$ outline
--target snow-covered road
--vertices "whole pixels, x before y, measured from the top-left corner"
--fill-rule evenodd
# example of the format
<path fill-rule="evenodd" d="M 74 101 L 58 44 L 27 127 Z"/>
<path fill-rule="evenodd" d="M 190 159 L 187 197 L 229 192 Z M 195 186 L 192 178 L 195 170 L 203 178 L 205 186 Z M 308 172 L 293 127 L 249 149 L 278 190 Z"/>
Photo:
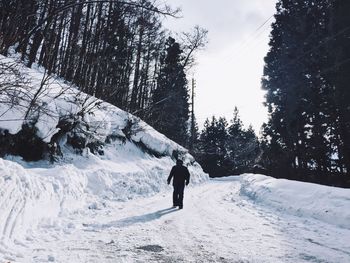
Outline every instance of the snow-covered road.
<path fill-rule="evenodd" d="M 200 186 L 186 189 L 184 210 L 170 209 L 171 194 L 160 194 L 150 198 L 143 198 L 126 202 L 110 203 L 99 209 L 91 209 L 84 214 L 76 214 L 56 222 L 43 222 L 35 235 L 37 238 L 30 243 L 24 244 L 23 262 L 46 262 L 50 261 L 63 262 L 338 262 L 350 262 L 350 231 L 315 220 L 286 215 L 256 205 L 250 200 L 239 195 L 240 181 L 233 177 L 225 180 L 213 180 Z"/>
<path fill-rule="evenodd" d="M 22 244 L 21 258 L 13 255 L 20 262 L 160 262 L 304 262 L 326 262 L 343 263 L 350 262 L 350 230 L 339 228 L 316 220 L 289 215 L 255 204 L 252 200 L 240 195 L 240 181 L 234 177 L 222 180 L 214 180 L 196 187 L 185 189 L 184 210 L 171 209 L 171 193 L 157 195 L 150 198 L 142 198 L 126 202 L 116 202 L 106 203 L 105 207 L 94 207 L 82 214 L 74 214 L 61 218 L 56 221 L 42 222 L 39 229 L 35 230 L 34 239 Z"/>

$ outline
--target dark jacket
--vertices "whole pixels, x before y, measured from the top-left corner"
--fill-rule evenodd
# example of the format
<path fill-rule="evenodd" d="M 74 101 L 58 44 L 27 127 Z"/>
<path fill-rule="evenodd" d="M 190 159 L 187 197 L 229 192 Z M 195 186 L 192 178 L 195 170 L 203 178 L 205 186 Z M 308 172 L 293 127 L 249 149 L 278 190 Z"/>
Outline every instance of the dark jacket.
<path fill-rule="evenodd" d="M 188 185 L 189 183 L 190 178 L 190 174 L 187 168 L 188 167 L 182 166 L 184 165 L 177 164 L 176 166 L 172 167 L 170 174 L 167 181 L 168 183 L 168 185 L 173 177 L 173 184 L 174 186 L 183 185 Z"/>

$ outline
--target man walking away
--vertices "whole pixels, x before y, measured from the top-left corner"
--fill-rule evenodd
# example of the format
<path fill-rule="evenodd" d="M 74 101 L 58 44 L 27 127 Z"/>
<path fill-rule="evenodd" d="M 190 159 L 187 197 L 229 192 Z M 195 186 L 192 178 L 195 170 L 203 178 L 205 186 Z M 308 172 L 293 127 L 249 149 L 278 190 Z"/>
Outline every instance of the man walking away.
<path fill-rule="evenodd" d="M 190 174 L 187 168 L 188 167 L 183 166 L 183 161 L 181 160 L 177 160 L 176 165 L 172 167 L 170 174 L 167 181 L 168 185 L 173 177 L 173 185 L 174 189 L 173 196 L 173 205 L 174 207 L 178 206 L 180 210 L 181 209 L 183 208 L 183 200 L 185 183 L 188 186 L 190 178 Z"/>

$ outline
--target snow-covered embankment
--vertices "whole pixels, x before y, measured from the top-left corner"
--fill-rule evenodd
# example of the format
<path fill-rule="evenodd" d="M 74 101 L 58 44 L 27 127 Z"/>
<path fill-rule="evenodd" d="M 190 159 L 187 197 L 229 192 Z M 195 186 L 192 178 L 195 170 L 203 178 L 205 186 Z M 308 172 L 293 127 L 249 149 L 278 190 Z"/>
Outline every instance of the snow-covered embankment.
<path fill-rule="evenodd" d="M 241 187 L 240 194 L 256 202 L 278 210 L 278 211 L 292 214 L 297 216 L 313 218 L 327 223 L 350 229 L 350 189 L 345 189 L 314 184 L 287 180 L 283 179 L 277 179 L 262 175 L 247 174 L 241 176 Z"/>
<path fill-rule="evenodd" d="M 47 226 L 69 231 L 70 224 L 61 227 L 62 219 L 76 214 L 83 215 L 89 210 L 102 208 L 116 201 L 124 201 L 140 197 L 150 196 L 162 191 L 172 189 L 165 182 L 176 157 L 180 156 L 188 167 L 192 175 L 191 184 L 194 185 L 206 181 L 208 177 L 187 150 L 156 131 L 140 119 L 118 108 L 83 93 L 56 78 L 50 78 L 41 92 L 37 93 L 45 73 L 39 69 L 27 69 L 18 62 L 18 69 L 28 82 L 14 93 L 0 93 L 0 97 L 9 103 L 0 103 L 0 132 L 15 135 L 20 132 L 28 114 L 27 107 L 35 97 L 35 105 L 39 110 L 32 109 L 29 115 L 35 122 L 36 135 L 45 143 L 52 143 L 52 139 L 59 135 L 54 143 L 59 145 L 63 156 L 54 164 L 44 161 L 30 163 L 23 161 L 20 157 L 8 156 L 4 159 L 0 158 L 0 260 L 12 260 L 23 257 L 20 247 L 25 247 L 28 242 L 35 242 L 35 229 Z M 80 136 L 87 142 L 100 144 L 99 153 L 93 154 L 88 147 L 81 149 L 79 155 L 67 141 L 68 136 Z M 76 122 L 77 129 L 64 134 L 60 134 L 62 121 L 66 123 Z M 19 104 L 10 104 L 12 94 L 26 94 L 26 96 L 18 96 Z M 0 57 L 2 62 L 16 64 L 17 62 L 10 58 Z"/>

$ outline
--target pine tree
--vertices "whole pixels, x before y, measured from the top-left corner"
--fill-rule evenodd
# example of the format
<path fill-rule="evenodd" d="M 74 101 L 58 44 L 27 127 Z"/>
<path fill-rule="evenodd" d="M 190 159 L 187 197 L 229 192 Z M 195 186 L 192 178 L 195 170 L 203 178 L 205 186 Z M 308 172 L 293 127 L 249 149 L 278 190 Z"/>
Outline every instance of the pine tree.
<path fill-rule="evenodd" d="M 214 115 L 211 120 L 207 119 L 204 124 L 204 128 L 202 132 L 201 132 L 199 144 L 200 153 L 198 154 L 198 158 L 204 170 L 211 176 L 221 176 L 229 174 L 227 158 L 226 141 L 227 143 L 227 122 L 225 118 L 220 118 L 217 120 Z"/>
<path fill-rule="evenodd" d="M 331 35 L 334 36 L 329 46 L 331 61 L 333 65 L 327 73 L 327 75 L 330 81 L 334 86 L 334 92 L 332 93 L 334 100 L 335 107 L 333 115 L 336 120 L 334 125 L 338 136 L 336 140 L 336 154 L 339 158 L 338 166 L 341 171 L 350 175 L 350 109 L 349 105 L 350 97 L 350 90 L 349 86 L 350 80 L 350 48 L 350 19 L 349 15 L 350 7 L 350 2 L 345 0 L 335 0 L 333 4 L 331 12 L 330 25 Z"/>
<path fill-rule="evenodd" d="M 166 43 L 166 51 L 163 58 L 159 75 L 157 81 L 157 87 L 154 92 L 152 101 L 153 101 L 152 113 L 150 119 L 151 124 L 160 132 L 164 134 L 171 139 L 182 145 L 186 145 L 188 138 L 189 98 L 186 75 L 182 63 L 182 51 L 179 44 L 173 38 L 169 37 Z"/>
<path fill-rule="evenodd" d="M 238 161 L 241 165 L 242 166 L 237 168 L 239 173 L 248 172 L 252 171 L 255 165 L 258 163 L 260 154 L 261 153 L 260 148 L 260 144 L 254 130 L 252 126 L 250 125 L 247 130 L 244 130 L 243 133 L 242 143 L 242 147 L 239 152 L 238 157 Z"/>
<path fill-rule="evenodd" d="M 228 135 L 226 147 L 227 147 L 228 156 L 227 156 L 229 164 L 231 170 L 233 174 L 238 174 L 251 171 L 256 163 L 260 150 L 259 143 L 252 126 L 249 126 L 248 130 L 244 130 L 242 122 L 239 115 L 239 110 L 235 107 L 231 124 L 228 128 Z"/>
<path fill-rule="evenodd" d="M 233 119 L 231 120 L 231 124 L 228 128 L 228 142 L 227 146 L 228 150 L 228 156 L 232 170 L 238 170 L 241 166 L 238 159 L 240 149 L 242 148 L 243 140 L 243 124 L 240 118 L 238 109 L 236 106 L 234 109 L 233 115 Z"/>
<path fill-rule="evenodd" d="M 347 14 L 350 9 L 349 2 L 340 0 L 331 1 L 323 0 L 318 1 L 288 0 L 280 0 L 277 5 L 276 21 L 273 25 L 270 44 L 271 48 L 265 59 L 265 65 L 263 81 L 263 88 L 267 91 L 266 102 L 270 116 L 269 122 L 264 126 L 264 158 L 273 174 L 284 172 L 286 174 L 298 174 L 302 179 L 307 180 L 311 179 L 318 182 L 326 182 L 329 174 L 344 173 L 350 169 L 350 141 L 348 141 L 350 124 L 348 104 L 350 94 L 348 89 L 349 77 L 349 33 L 350 20 Z"/>

